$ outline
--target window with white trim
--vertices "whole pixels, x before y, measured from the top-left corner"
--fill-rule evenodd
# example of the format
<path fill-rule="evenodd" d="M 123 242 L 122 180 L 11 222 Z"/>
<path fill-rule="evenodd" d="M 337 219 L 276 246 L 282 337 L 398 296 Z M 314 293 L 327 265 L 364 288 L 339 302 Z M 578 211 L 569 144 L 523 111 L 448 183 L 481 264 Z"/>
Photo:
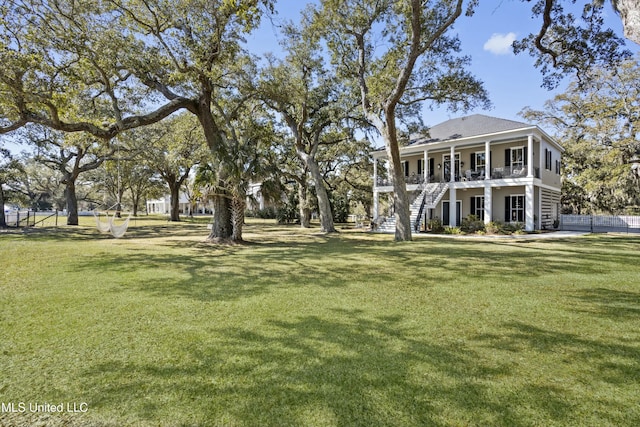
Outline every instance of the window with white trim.
<path fill-rule="evenodd" d="M 485 160 L 485 152 L 477 152 L 475 153 L 474 154 L 474 164 L 472 165 L 472 169 L 477 172 L 482 172 L 485 168 L 486 161 Z"/>
<path fill-rule="evenodd" d="M 474 215 L 480 219 L 480 220 L 484 220 L 484 196 L 474 196 L 476 197 L 471 197 L 470 210 L 470 215 Z"/>
<path fill-rule="evenodd" d="M 505 198 L 505 222 L 525 222 L 525 195 L 512 195 Z"/>
<path fill-rule="evenodd" d="M 515 148 L 511 148 L 511 167 L 514 169 L 523 167 L 525 163 L 524 158 L 524 147 L 519 147 Z"/>

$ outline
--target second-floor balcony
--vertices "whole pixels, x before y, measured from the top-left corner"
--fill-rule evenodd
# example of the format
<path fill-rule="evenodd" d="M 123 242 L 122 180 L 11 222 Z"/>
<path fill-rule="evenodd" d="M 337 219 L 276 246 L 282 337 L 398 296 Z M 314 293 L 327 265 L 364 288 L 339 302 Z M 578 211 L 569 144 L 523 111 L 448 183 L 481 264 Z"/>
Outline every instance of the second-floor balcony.
<path fill-rule="evenodd" d="M 491 169 L 491 173 L 488 179 L 493 180 L 515 179 L 520 178 L 526 178 L 528 172 L 527 165 L 513 165 L 511 166 L 495 167 Z M 446 183 L 451 181 L 450 173 L 446 172 L 444 173 L 435 173 L 430 175 L 426 180 L 423 174 L 412 174 L 409 176 L 405 176 L 405 181 L 407 185 L 419 185 L 424 183 L 439 182 Z M 476 170 L 469 169 L 456 173 L 454 178 L 454 182 L 462 182 L 483 181 L 487 179 L 484 169 Z M 391 179 L 378 176 L 376 180 L 376 186 L 381 187 L 392 186 L 393 184 Z M 540 178 L 540 168 L 534 166 L 533 170 L 535 178 Z"/>

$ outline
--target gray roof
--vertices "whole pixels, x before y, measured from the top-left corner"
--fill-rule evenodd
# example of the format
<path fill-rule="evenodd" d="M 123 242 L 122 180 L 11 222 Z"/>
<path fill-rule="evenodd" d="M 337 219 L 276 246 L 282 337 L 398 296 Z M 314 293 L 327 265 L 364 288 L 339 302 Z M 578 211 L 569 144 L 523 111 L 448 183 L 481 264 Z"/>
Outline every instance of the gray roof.
<path fill-rule="evenodd" d="M 527 128 L 532 127 L 530 124 L 478 114 L 468 116 L 449 120 L 434 126 L 429 129 L 429 137 L 418 138 L 411 141 L 411 144 L 419 144 L 444 141 L 469 137 L 490 134 L 505 131 Z"/>

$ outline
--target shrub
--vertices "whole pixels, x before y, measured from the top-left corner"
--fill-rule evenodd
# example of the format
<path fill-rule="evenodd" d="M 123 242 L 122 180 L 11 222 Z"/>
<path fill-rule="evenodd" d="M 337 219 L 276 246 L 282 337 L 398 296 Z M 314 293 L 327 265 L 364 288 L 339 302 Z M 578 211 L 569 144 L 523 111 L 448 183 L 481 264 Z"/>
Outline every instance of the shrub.
<path fill-rule="evenodd" d="M 337 192 L 329 192 L 330 206 L 332 215 L 334 222 L 339 223 L 345 223 L 348 221 L 349 211 L 349 202 L 346 194 L 341 194 Z"/>
<path fill-rule="evenodd" d="M 476 215 L 470 215 L 462 220 L 462 223 L 460 228 L 463 232 L 468 233 L 476 233 L 480 231 L 485 231 L 485 225 L 483 221 L 479 219 Z"/>
<path fill-rule="evenodd" d="M 463 231 L 458 227 L 445 227 L 444 230 L 444 234 L 457 235 L 463 234 Z"/>
<path fill-rule="evenodd" d="M 436 217 L 437 218 L 430 219 L 427 226 L 428 230 L 434 233 L 440 233 L 444 232 L 444 227 L 441 220 L 440 219 Z"/>
<path fill-rule="evenodd" d="M 499 224 L 493 221 L 490 221 L 485 227 L 485 231 L 487 234 L 494 235 L 499 233 L 500 229 Z"/>
<path fill-rule="evenodd" d="M 294 206 L 287 206 L 282 207 L 278 208 L 276 212 L 276 219 L 279 224 L 291 223 L 299 221 L 299 214 Z"/>
<path fill-rule="evenodd" d="M 275 207 L 266 207 L 268 208 L 260 209 L 250 210 L 246 212 L 247 217 L 251 217 L 263 219 L 276 219 L 277 217 L 277 212 Z"/>
<path fill-rule="evenodd" d="M 516 233 L 521 234 L 525 234 L 525 228 L 523 223 L 510 223 L 490 221 L 485 228 L 487 234 L 497 234 L 508 235 Z"/>
<path fill-rule="evenodd" d="M 515 222 L 517 223 L 502 223 L 502 229 L 501 234 L 513 234 L 517 232 L 524 232 L 524 228 L 525 228 L 523 223 Z"/>

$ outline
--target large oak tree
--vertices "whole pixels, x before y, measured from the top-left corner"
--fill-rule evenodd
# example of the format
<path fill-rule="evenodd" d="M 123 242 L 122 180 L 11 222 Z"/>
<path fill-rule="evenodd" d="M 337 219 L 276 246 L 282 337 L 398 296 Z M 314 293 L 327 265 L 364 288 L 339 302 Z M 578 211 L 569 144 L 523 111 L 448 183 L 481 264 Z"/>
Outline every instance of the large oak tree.
<path fill-rule="evenodd" d="M 475 1 L 449 0 L 323 0 L 316 13 L 317 30 L 325 36 L 340 75 L 359 88 L 362 111 L 366 119 L 378 131 L 385 143 L 393 183 L 396 224 L 395 239 L 401 241 L 411 240 L 409 201 L 400 158 L 399 123 L 419 117 L 423 103 L 444 104 L 455 110 L 460 107 L 464 109 L 479 105 L 488 105 L 487 95 L 481 83 L 468 72 L 469 57 L 457 56 L 460 51 L 460 40 L 452 32 L 453 25 L 466 8 L 467 14 L 471 14 Z"/>
<path fill-rule="evenodd" d="M 151 0 L 90 0 L 67 2 L 40 0 L 18 0 L 4 3 L 0 11 L 0 95 L 0 133 L 8 133 L 32 122 L 65 132 L 86 132 L 106 141 L 127 130 L 156 123 L 179 110 L 186 110 L 197 118 L 209 147 L 214 152 L 224 149 L 227 141 L 212 113 L 212 102 L 220 86 L 224 86 L 228 65 L 233 63 L 239 54 L 242 35 L 257 25 L 263 6 L 270 7 L 270 0 L 191 0 L 173 1 Z M 228 223 L 220 227 L 213 226 L 211 236 L 230 237 L 231 228 Z M 219 213 L 229 208 L 228 198 L 221 197 L 218 202 Z"/>
<path fill-rule="evenodd" d="M 321 231 L 329 233 L 336 232 L 329 196 L 318 160 L 318 156 L 323 147 L 337 143 L 349 137 L 345 121 L 350 112 L 357 104 L 345 96 L 345 88 L 333 73 L 326 66 L 319 40 L 306 15 L 297 29 L 291 24 L 286 27 L 283 45 L 287 52 L 286 58 L 280 61 L 270 56 L 268 65 L 263 69 L 258 91 L 262 100 L 279 115 L 293 138 L 282 140 L 283 144 L 290 140 L 293 144 L 291 148 L 311 176 L 317 197 Z M 303 215 L 301 222 L 303 227 L 308 225 Z M 299 188 L 304 189 L 304 183 L 301 179 Z M 306 198 L 302 198 L 299 202 L 304 203 Z"/>

